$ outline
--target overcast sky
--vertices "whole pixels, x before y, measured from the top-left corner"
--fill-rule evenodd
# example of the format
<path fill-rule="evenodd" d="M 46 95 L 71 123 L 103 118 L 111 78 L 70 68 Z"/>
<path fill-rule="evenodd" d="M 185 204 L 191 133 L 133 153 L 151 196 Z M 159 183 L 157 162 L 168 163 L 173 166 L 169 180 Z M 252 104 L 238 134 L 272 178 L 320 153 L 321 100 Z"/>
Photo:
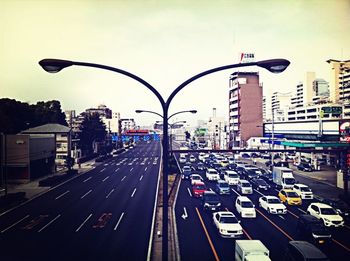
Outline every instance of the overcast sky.
<path fill-rule="evenodd" d="M 332 59 L 350 60 L 350 0 L 289 0 L 201 1 L 197 0 L 173 1 L 168 0 L 138 1 L 116 0 L 112 1 L 94 0 L 89 1 L 47 0 L 0 0 L 0 96 L 31 103 L 56 99 L 60 101 L 64 110 L 74 109 L 79 113 L 98 104 L 105 104 L 124 118 L 133 116 L 140 125 L 150 124 L 159 119 L 154 115 L 133 113 L 137 108 L 161 112 L 160 104 L 155 96 L 143 86 L 129 78 L 114 73 L 91 68 L 75 67 L 68 68 L 57 74 L 48 74 L 39 67 L 38 61 L 44 58 L 57 58 L 105 64 L 132 72 L 151 84 L 166 98 L 181 83 L 196 74 L 208 69 L 238 62 L 239 52 L 254 52 L 257 60 L 276 58 L 285 58 L 291 61 L 291 65 L 284 73 L 275 75 L 261 69 L 252 68 L 248 71 L 259 71 L 266 96 L 275 91 L 285 92 L 294 91 L 296 84 L 303 79 L 306 71 L 315 71 L 317 77 L 329 81 L 329 67 L 325 60 Z M 217 108 L 217 115 L 228 117 L 228 78 L 233 71 L 225 71 L 202 78 L 187 87 L 177 95 L 170 107 L 170 114 L 180 110 L 197 109 L 198 115 L 184 115 L 176 119 L 195 123 L 199 119 L 207 119 L 211 116 L 213 107 Z"/>

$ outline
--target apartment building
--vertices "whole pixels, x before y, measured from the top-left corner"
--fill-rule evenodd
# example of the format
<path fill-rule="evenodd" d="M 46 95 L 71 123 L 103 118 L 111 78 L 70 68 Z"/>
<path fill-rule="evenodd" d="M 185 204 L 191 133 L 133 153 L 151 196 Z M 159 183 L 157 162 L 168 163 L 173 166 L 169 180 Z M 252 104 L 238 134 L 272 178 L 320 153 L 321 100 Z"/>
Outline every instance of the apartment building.
<path fill-rule="evenodd" d="M 292 94 L 290 93 L 286 93 L 274 92 L 271 98 L 271 108 L 273 115 L 273 120 L 276 121 L 285 121 L 287 117 L 287 112 L 289 107 L 291 103 Z"/>
<path fill-rule="evenodd" d="M 229 83 L 229 128 L 230 136 L 229 147 L 244 147 L 249 138 L 254 137 L 262 136 L 263 131 L 261 127 L 262 123 L 262 104 L 263 102 L 262 87 L 259 82 L 259 76 L 258 72 L 235 72 L 230 76 Z"/>

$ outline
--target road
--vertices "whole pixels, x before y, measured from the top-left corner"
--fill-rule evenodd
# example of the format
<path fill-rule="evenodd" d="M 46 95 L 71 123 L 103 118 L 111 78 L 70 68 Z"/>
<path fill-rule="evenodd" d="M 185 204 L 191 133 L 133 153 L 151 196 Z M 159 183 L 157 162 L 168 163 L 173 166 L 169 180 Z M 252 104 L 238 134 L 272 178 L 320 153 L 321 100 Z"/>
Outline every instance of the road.
<path fill-rule="evenodd" d="M 213 223 L 212 217 L 212 213 L 203 210 L 200 203 L 201 199 L 192 197 L 191 192 L 190 181 L 182 180 L 179 190 L 175 208 L 175 212 L 179 242 L 181 260 L 234 260 L 235 240 L 220 237 Z M 306 209 L 310 202 L 305 201 L 302 206 L 287 206 L 288 212 L 284 215 L 278 215 L 268 214 L 263 208 L 259 207 L 258 200 L 262 195 L 277 195 L 279 191 L 273 188 L 266 192 L 260 192 L 255 190 L 253 194 L 248 196 L 252 201 L 256 207 L 257 217 L 254 219 L 241 218 L 237 212 L 234 206 L 236 198 L 239 194 L 235 186 L 231 186 L 231 195 L 226 195 L 220 196 L 223 203 L 224 209 L 233 212 L 241 222 L 244 232 L 244 237 L 241 239 L 259 239 L 270 251 L 270 258 L 273 260 L 283 260 L 287 245 L 290 240 L 302 240 L 296 229 L 298 219 L 300 215 L 305 213 Z M 349 223 L 344 228 L 332 229 L 333 241 L 330 245 L 321 247 L 321 250 L 332 260 L 349 260 L 350 256 L 350 240 L 348 236 L 350 233 Z M 207 189 L 214 189 L 215 183 L 206 181 Z M 195 171 L 195 173 L 199 173 L 204 179 L 205 171 Z M 183 214 L 187 212 L 187 217 Z"/>
<path fill-rule="evenodd" d="M 148 254 L 159 172 L 160 160 L 160 143 L 155 141 L 141 142 L 135 147 L 108 161 L 96 164 L 94 169 L 38 197 L 0 217 L 0 260 L 146 260 Z"/>

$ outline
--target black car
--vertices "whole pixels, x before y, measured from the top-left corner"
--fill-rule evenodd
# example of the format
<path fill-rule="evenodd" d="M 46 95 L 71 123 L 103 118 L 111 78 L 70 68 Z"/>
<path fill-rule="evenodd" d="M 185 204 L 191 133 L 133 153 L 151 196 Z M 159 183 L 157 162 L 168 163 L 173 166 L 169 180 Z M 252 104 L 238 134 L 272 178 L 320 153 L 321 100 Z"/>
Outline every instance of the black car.
<path fill-rule="evenodd" d="M 262 175 L 259 177 L 265 180 L 267 182 L 271 182 L 273 181 L 273 177 L 272 172 L 271 172 L 267 170 L 263 171 L 262 170 Z"/>
<path fill-rule="evenodd" d="M 254 179 L 250 180 L 251 183 L 253 187 L 254 188 L 258 190 L 264 190 L 266 191 L 270 189 L 271 187 L 264 179 L 258 178 L 256 179 Z"/>
<path fill-rule="evenodd" d="M 312 170 L 312 166 L 308 163 L 299 163 L 301 164 L 297 165 L 297 169 L 305 172 L 311 172 Z"/>
<path fill-rule="evenodd" d="M 254 170 L 256 169 L 244 169 L 241 174 L 242 174 L 243 177 L 248 180 L 255 179 L 259 177 L 259 174 Z"/>
<path fill-rule="evenodd" d="M 298 220 L 297 226 L 297 230 L 300 236 L 304 239 L 312 243 L 317 244 L 323 244 L 328 243 L 330 242 L 332 237 L 331 234 L 330 230 L 325 226 L 322 220 L 320 220 L 313 216 L 309 215 L 301 215 Z"/>
<path fill-rule="evenodd" d="M 203 193 L 202 200 L 202 206 L 204 210 L 209 210 L 216 211 L 221 209 L 222 208 L 222 204 L 220 199 L 218 195 L 213 191 L 206 191 Z"/>

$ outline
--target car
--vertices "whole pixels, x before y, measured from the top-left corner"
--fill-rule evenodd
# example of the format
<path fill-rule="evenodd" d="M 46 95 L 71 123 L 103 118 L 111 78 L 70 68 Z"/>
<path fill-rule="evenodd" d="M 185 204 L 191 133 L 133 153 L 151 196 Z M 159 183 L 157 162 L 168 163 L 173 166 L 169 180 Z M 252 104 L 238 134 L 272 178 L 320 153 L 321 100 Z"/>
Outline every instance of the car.
<path fill-rule="evenodd" d="M 224 180 L 230 185 L 237 185 L 237 184 L 239 180 L 239 175 L 234 171 L 230 170 L 226 170 L 224 173 Z"/>
<path fill-rule="evenodd" d="M 313 170 L 311 164 L 307 163 L 301 163 L 297 165 L 297 169 L 305 172 L 311 172 Z"/>
<path fill-rule="evenodd" d="M 232 212 L 226 211 L 222 211 L 220 212 L 214 212 L 213 215 L 213 221 L 220 235 L 220 236 L 224 237 L 233 238 L 242 237 L 243 235 L 243 230 L 240 224 L 240 223 Z"/>
<path fill-rule="evenodd" d="M 207 190 L 205 184 L 202 182 L 199 182 L 195 183 L 192 187 L 192 195 L 195 197 L 202 197 L 204 192 Z"/>
<path fill-rule="evenodd" d="M 308 199 L 313 199 L 313 193 L 310 188 L 306 185 L 298 183 L 293 185 L 293 190 L 303 199 L 301 200 Z"/>
<path fill-rule="evenodd" d="M 204 210 L 209 210 L 216 211 L 221 209 L 222 204 L 220 199 L 218 195 L 213 191 L 204 191 L 202 198 L 202 206 Z"/>
<path fill-rule="evenodd" d="M 202 179 L 201 175 L 197 174 L 191 174 L 190 178 L 191 182 L 191 185 L 193 185 L 199 182 L 203 182 L 203 177 Z"/>
<path fill-rule="evenodd" d="M 312 243 L 316 244 L 320 244 L 329 243 L 331 240 L 332 236 L 330 230 L 324 225 L 322 221 L 313 216 L 309 215 L 300 215 L 298 219 L 297 228 L 297 230 L 300 236 L 304 239 Z"/>
<path fill-rule="evenodd" d="M 260 156 L 262 159 L 271 159 L 271 155 L 267 153 L 261 153 Z"/>
<path fill-rule="evenodd" d="M 229 165 L 229 161 L 224 159 L 225 160 L 221 160 L 220 163 L 222 167 L 225 167 Z"/>
<path fill-rule="evenodd" d="M 343 219 L 338 213 L 335 209 L 328 205 L 323 203 L 312 203 L 308 206 L 307 210 L 307 214 L 311 215 L 323 221 L 325 226 L 330 227 L 340 227 L 344 226 L 344 221 Z"/>
<path fill-rule="evenodd" d="M 260 170 L 258 173 L 256 169 L 257 168 L 244 168 L 242 172 L 241 173 L 244 178 L 248 180 L 255 179 L 253 178 L 258 178 L 261 173 Z"/>
<path fill-rule="evenodd" d="M 180 156 L 179 161 L 179 163 L 186 163 L 187 159 L 186 160 L 186 156 Z"/>
<path fill-rule="evenodd" d="M 262 173 L 263 174 L 259 177 L 261 178 L 268 182 L 272 182 L 273 180 L 273 176 L 271 171 L 263 168 L 260 168 L 260 170 Z"/>
<path fill-rule="evenodd" d="M 208 168 L 206 171 L 206 176 L 207 180 L 213 181 L 213 180 L 215 181 L 220 179 L 219 174 L 216 170 L 212 168 Z"/>
<path fill-rule="evenodd" d="M 197 170 L 205 170 L 206 167 L 205 166 L 202 162 L 199 162 L 196 167 Z"/>
<path fill-rule="evenodd" d="M 266 191 L 270 189 L 271 187 L 264 179 L 258 178 L 257 179 L 253 179 L 249 181 L 251 182 L 253 188 L 256 188 L 254 189 L 261 191 L 259 190 L 263 190 Z"/>
<path fill-rule="evenodd" d="M 190 159 L 189 157 L 190 162 L 194 163 L 196 160 L 195 156 L 194 155 L 190 155 Z"/>
<path fill-rule="evenodd" d="M 251 185 L 248 181 L 244 180 L 242 180 L 240 179 L 237 184 L 237 191 L 238 191 L 242 194 L 252 194 L 253 192 L 252 186 Z"/>
<path fill-rule="evenodd" d="M 214 190 L 220 195 L 229 195 L 231 191 L 230 190 L 229 184 L 226 181 L 222 180 L 218 180 L 217 182 Z"/>
<path fill-rule="evenodd" d="M 280 199 L 275 196 L 263 196 L 259 198 L 259 206 L 265 209 L 268 213 L 275 214 L 285 214 L 287 213 L 287 209 L 285 205 L 280 201 Z"/>
<path fill-rule="evenodd" d="M 328 204 L 329 205 L 335 209 L 338 213 L 340 215 L 343 217 L 344 221 L 350 221 L 350 211 L 348 206 L 344 201 L 336 199 L 337 200 L 331 199 L 329 199 L 321 198 L 320 201 L 322 203 Z"/>
<path fill-rule="evenodd" d="M 188 166 L 184 166 L 182 170 L 182 179 L 190 179 L 191 173 L 192 175 L 191 171 L 191 168 Z"/>
<path fill-rule="evenodd" d="M 315 246 L 312 244 L 306 241 L 289 241 L 288 244 L 287 248 L 285 252 L 285 256 L 283 260 L 288 261 L 309 261 L 313 260 L 322 261 L 329 261 L 329 260 L 325 254 Z"/>
<path fill-rule="evenodd" d="M 282 202 L 287 204 L 290 205 L 300 205 L 302 204 L 302 200 L 301 198 L 294 190 L 290 189 L 283 189 L 279 191 L 278 196 Z"/>
<path fill-rule="evenodd" d="M 246 217 L 247 218 L 255 218 L 256 216 L 256 212 L 255 207 L 251 200 L 248 197 L 244 196 L 239 196 L 236 198 L 235 205 L 236 209 L 239 214 L 240 214 L 242 218 Z"/>

